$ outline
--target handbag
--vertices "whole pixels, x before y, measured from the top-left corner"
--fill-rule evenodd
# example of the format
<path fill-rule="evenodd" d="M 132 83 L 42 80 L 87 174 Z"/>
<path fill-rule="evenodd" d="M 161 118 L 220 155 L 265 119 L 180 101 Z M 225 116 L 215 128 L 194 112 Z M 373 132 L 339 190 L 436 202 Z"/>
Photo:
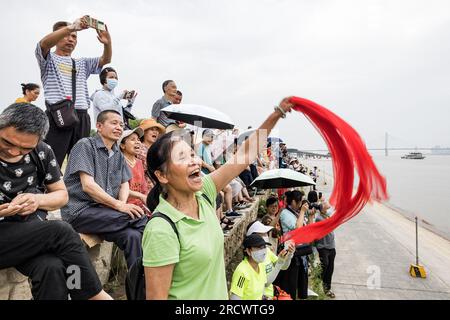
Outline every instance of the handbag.
<path fill-rule="evenodd" d="M 48 112 L 51 116 L 54 122 L 59 129 L 70 129 L 79 123 L 79 119 L 75 109 L 76 91 L 76 68 L 75 61 L 76 60 L 72 59 L 72 98 L 70 99 L 66 98 L 55 103 L 51 104 L 47 101 L 45 101 L 46 107 Z"/>
<path fill-rule="evenodd" d="M 296 246 L 296 249 L 294 255 L 297 256 L 305 256 L 309 255 L 313 253 L 313 249 L 311 244 L 307 243 L 305 244 L 304 244 Z"/>

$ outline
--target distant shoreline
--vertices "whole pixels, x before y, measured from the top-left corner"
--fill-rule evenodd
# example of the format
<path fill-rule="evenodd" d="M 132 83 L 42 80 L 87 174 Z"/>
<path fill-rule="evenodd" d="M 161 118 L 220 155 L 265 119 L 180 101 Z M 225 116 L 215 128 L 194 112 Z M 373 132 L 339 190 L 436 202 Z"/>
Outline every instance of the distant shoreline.
<path fill-rule="evenodd" d="M 402 208 L 398 207 L 387 201 L 384 202 L 379 202 L 379 204 L 386 207 L 391 210 L 396 212 L 404 218 L 410 221 L 414 222 L 416 216 L 419 218 L 419 226 L 450 242 L 450 235 L 445 233 L 445 232 L 438 229 L 432 224 L 418 215 L 416 215 Z M 311 159 L 301 159 L 311 168 L 310 162 L 317 166 L 320 172 L 327 177 L 327 180 L 332 180 L 326 183 L 334 183 L 334 176 L 328 173 L 321 167 Z"/>
<path fill-rule="evenodd" d="M 436 228 L 435 226 L 419 216 L 417 216 L 422 223 L 419 223 L 419 226 L 445 239 L 446 240 L 450 241 L 450 236 L 446 234 L 442 231 Z M 412 221 L 414 221 L 416 215 L 394 205 L 388 202 L 382 202 L 384 203 L 380 203 L 380 204 L 385 206 L 390 209 L 396 212 L 406 219 Z"/>

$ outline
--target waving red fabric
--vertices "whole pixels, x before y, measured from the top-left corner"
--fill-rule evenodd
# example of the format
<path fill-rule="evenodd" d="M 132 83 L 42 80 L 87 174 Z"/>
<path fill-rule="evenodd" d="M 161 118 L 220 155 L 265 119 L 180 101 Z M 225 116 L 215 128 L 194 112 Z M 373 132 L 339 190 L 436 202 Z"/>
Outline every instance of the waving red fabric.
<path fill-rule="evenodd" d="M 330 198 L 330 204 L 334 206 L 335 212 L 329 219 L 315 223 L 293 230 L 282 237 L 281 241 L 292 240 L 297 244 L 311 242 L 322 238 L 340 225 L 358 214 L 367 203 L 373 199 L 379 201 L 384 200 L 388 198 L 385 178 L 380 174 L 367 150 L 365 145 L 358 133 L 345 121 L 329 110 L 312 101 L 298 97 L 292 97 L 291 101 L 294 105 L 294 110 L 303 113 L 317 129 L 325 141 L 332 157 L 334 176 L 334 185 L 332 194 Z M 353 191 L 355 170 L 359 177 L 358 190 Z"/>

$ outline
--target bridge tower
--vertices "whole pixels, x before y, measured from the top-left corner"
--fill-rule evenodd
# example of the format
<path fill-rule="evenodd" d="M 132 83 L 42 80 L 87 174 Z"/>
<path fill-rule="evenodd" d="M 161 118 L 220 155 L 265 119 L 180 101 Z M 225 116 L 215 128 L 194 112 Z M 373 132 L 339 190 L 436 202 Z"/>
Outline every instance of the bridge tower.
<path fill-rule="evenodd" d="M 387 158 L 388 154 L 388 134 L 386 131 L 385 136 L 385 155 Z"/>

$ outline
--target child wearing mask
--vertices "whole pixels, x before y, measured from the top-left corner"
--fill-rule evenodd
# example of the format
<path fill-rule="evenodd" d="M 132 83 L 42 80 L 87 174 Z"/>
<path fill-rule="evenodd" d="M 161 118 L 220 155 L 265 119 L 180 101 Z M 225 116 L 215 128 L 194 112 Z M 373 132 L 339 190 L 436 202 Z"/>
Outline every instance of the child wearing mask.
<path fill-rule="evenodd" d="M 252 234 L 252 235 L 245 237 L 243 244 L 244 248 L 244 259 L 237 267 L 233 274 L 231 283 L 230 298 L 232 300 L 262 300 L 267 282 L 267 275 L 264 263 L 267 253 L 267 246 L 271 243 L 266 242 L 262 237 L 256 234 Z"/>
<path fill-rule="evenodd" d="M 287 241 L 284 246 L 285 249 L 280 252 L 277 256 L 270 248 L 266 248 L 267 253 L 264 261 L 263 262 L 267 276 L 267 281 L 264 293 L 263 300 L 272 300 L 274 296 L 274 289 L 272 284 L 279 274 L 280 270 L 287 270 L 291 262 L 295 248 L 295 244 L 291 241 Z M 269 233 L 274 227 L 264 225 L 264 224 L 257 220 L 251 223 L 250 223 L 247 229 L 247 236 L 256 234 L 262 237 L 265 242 L 270 242 Z"/>

